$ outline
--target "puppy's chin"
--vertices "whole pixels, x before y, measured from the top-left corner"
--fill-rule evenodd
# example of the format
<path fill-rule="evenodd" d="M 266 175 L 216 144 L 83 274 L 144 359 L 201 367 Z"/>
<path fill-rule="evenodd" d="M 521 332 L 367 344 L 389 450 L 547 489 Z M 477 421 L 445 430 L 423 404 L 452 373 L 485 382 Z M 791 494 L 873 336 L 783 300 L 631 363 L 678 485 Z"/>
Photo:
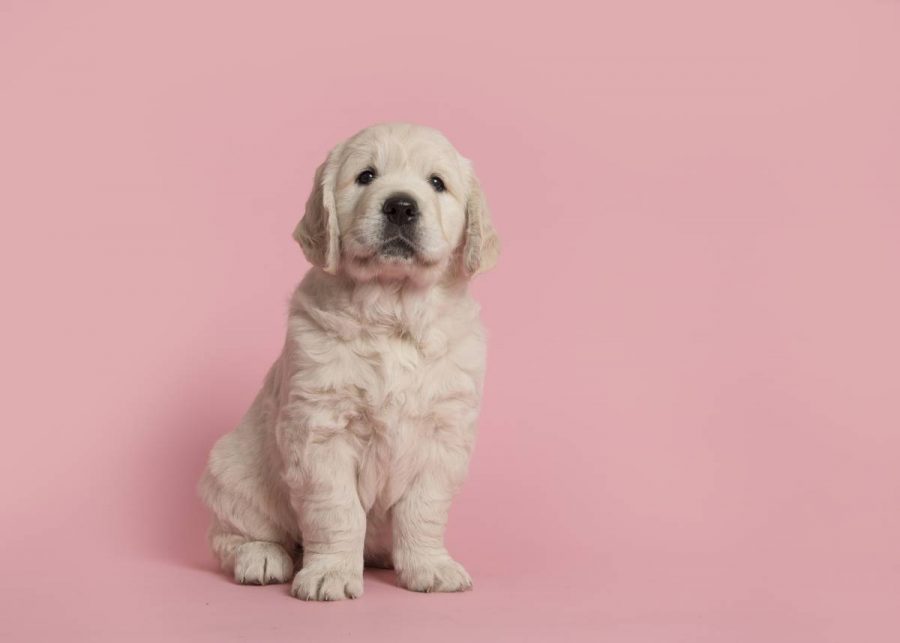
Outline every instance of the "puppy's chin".
<path fill-rule="evenodd" d="M 407 244 L 389 242 L 376 250 L 364 253 L 345 255 L 342 262 L 345 273 L 353 279 L 360 282 L 377 281 L 409 281 L 421 287 L 433 285 L 440 278 L 447 266 L 448 258 L 443 256 L 434 258 L 424 256 Z"/>

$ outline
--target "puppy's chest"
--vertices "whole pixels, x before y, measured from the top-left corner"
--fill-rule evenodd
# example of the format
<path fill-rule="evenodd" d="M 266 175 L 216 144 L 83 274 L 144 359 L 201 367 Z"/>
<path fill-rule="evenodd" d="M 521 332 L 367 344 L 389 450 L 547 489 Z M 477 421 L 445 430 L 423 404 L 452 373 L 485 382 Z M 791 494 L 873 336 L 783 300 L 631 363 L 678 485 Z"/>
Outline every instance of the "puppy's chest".
<path fill-rule="evenodd" d="M 389 506 L 403 490 L 423 460 L 422 455 L 447 440 L 454 440 L 455 433 L 466 431 L 454 406 L 460 398 L 475 393 L 470 378 L 455 365 L 446 347 L 424 347 L 405 337 L 393 337 L 372 344 L 364 356 L 367 366 L 358 372 L 370 376 L 358 381 L 358 411 L 349 428 L 356 437 L 359 450 L 358 491 L 367 510 L 380 498 L 385 506 Z"/>
<path fill-rule="evenodd" d="M 423 420 L 425 416 L 439 412 L 446 392 L 465 386 L 459 370 L 453 363 L 446 338 L 439 330 L 424 339 L 417 341 L 401 333 L 379 337 L 356 348 L 359 363 L 354 383 L 359 416 L 372 426 L 374 433 L 382 433 L 384 427 Z"/>

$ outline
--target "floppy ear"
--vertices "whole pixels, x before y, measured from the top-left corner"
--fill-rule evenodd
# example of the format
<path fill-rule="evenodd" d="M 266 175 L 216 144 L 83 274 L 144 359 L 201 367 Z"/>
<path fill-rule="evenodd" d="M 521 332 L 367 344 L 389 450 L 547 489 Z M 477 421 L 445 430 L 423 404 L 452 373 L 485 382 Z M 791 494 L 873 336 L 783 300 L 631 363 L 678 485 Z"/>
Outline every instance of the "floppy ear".
<path fill-rule="evenodd" d="M 305 256 L 310 263 L 321 268 L 328 273 L 333 274 L 337 271 L 340 255 L 340 242 L 334 195 L 337 169 L 335 159 L 337 154 L 332 150 L 328 159 L 317 168 L 312 190 L 306 203 L 304 215 L 294 231 L 293 237 L 300 244 Z"/>
<path fill-rule="evenodd" d="M 470 276 L 489 270 L 495 265 L 499 257 L 500 249 L 499 239 L 491 222 L 490 215 L 484 194 L 476 177 L 472 174 L 466 208 L 466 225 L 463 252 L 463 267 L 466 274 Z"/>

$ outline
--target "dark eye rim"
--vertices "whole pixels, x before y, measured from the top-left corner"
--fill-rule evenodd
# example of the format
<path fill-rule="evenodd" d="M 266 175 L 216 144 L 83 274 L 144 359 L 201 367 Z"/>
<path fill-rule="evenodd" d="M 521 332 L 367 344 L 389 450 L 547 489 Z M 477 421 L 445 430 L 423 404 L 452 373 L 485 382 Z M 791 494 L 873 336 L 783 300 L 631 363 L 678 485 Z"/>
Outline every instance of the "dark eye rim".
<path fill-rule="evenodd" d="M 446 190 L 446 186 L 443 180 L 440 176 L 436 175 L 431 175 L 429 178 L 429 182 L 432 186 L 437 192 L 442 192 Z"/>
<path fill-rule="evenodd" d="M 377 172 L 372 168 L 365 168 L 356 178 L 356 183 L 360 185 L 368 185 L 377 178 Z"/>

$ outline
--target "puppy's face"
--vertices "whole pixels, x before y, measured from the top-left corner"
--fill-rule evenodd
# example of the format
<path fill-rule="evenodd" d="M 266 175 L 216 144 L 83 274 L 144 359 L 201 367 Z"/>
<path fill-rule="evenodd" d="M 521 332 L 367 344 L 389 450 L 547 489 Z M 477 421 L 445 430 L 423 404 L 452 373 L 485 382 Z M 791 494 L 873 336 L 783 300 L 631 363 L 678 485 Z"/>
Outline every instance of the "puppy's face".
<path fill-rule="evenodd" d="M 443 136 L 432 130 L 419 127 L 394 125 L 370 128 L 347 142 L 341 151 L 335 191 L 335 202 L 345 270 L 358 278 L 366 278 L 371 275 L 420 277 L 446 264 L 453 250 L 461 241 L 465 224 L 465 201 L 468 190 L 469 167 Z"/>
<path fill-rule="evenodd" d="M 439 132 L 425 127 L 403 124 L 387 124 L 368 128 L 334 149 L 318 172 L 306 213 L 295 234 L 311 262 L 330 272 L 341 272 L 358 281 L 409 279 L 421 284 L 433 283 L 449 270 L 473 273 L 486 267 L 482 251 L 486 237 L 490 236 L 491 253 L 496 254 L 496 238 L 490 225 L 484 200 L 469 164 Z M 478 265 L 466 265 L 468 237 L 478 236 Z"/>

